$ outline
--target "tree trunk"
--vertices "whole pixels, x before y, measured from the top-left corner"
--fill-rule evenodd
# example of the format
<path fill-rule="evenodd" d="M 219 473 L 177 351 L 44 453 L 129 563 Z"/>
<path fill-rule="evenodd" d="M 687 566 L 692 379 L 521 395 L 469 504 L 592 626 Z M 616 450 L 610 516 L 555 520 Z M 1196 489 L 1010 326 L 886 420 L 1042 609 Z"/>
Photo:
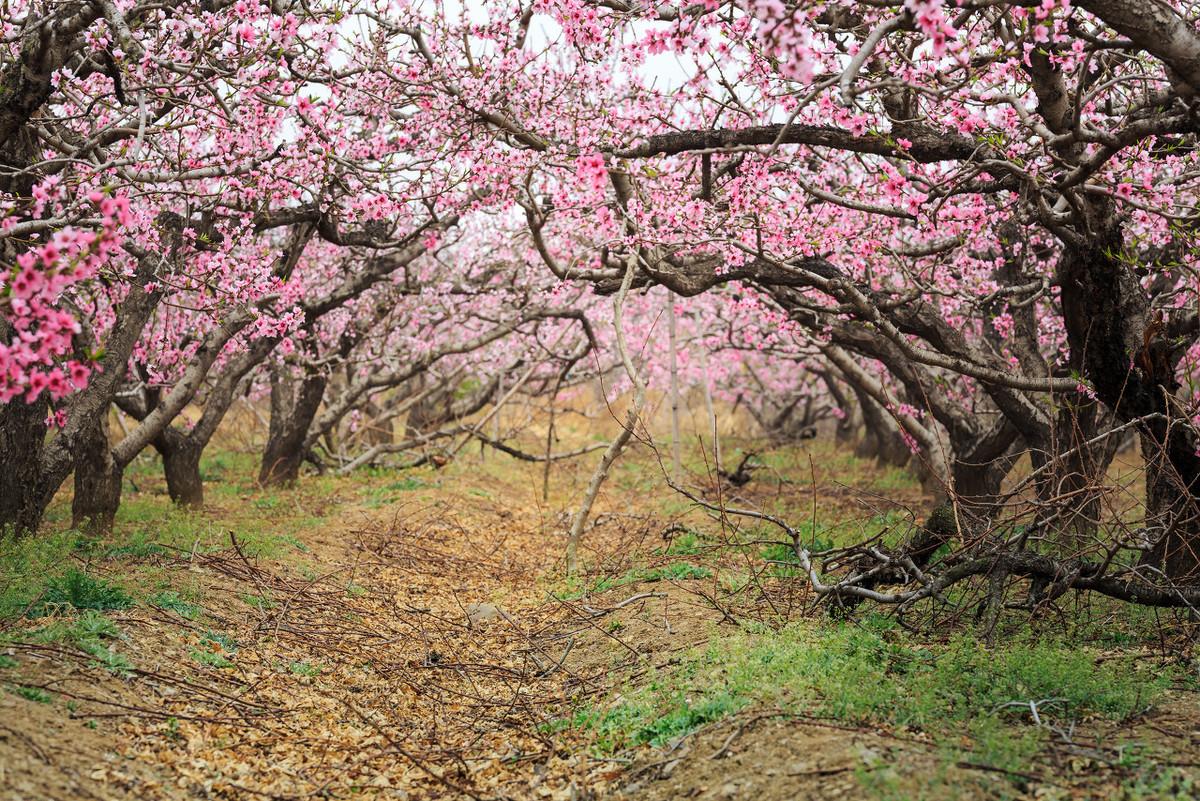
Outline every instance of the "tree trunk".
<path fill-rule="evenodd" d="M 365 422 L 360 434 L 361 443 L 367 447 L 383 444 L 390 444 L 394 442 L 394 432 L 391 419 L 387 418 L 381 423 L 377 422 L 385 413 L 385 408 L 369 400 L 363 407 L 363 415 Z"/>
<path fill-rule="evenodd" d="M 0 531 L 11 528 L 18 534 L 34 533 L 40 521 L 42 513 L 57 487 L 49 485 L 41 479 L 40 463 L 47 435 L 46 418 L 50 409 L 43 397 L 31 404 L 15 399 L 0 407 L 0 478 Z"/>
<path fill-rule="evenodd" d="M 1200 458 L 1197 454 L 1197 431 L 1176 413 L 1176 368 L 1182 353 L 1179 338 L 1172 336 L 1160 314 L 1155 316 L 1149 298 L 1125 252 L 1124 241 L 1110 203 L 1097 203 L 1092 212 L 1090 240 L 1068 249 L 1059 268 L 1063 313 L 1072 359 L 1092 383 L 1097 397 L 1112 409 L 1115 417 L 1122 422 L 1147 418 L 1140 425 L 1146 469 L 1146 527 L 1155 545 L 1145 554 L 1145 564 L 1161 569 L 1170 578 L 1185 581 L 1200 579 Z"/>
<path fill-rule="evenodd" d="M 1175 426 L 1169 433 L 1159 431 L 1143 434 L 1142 446 L 1146 461 L 1146 526 L 1155 545 L 1145 554 L 1144 563 L 1162 570 L 1170 578 L 1191 583 L 1200 579 L 1200 504 L 1196 496 L 1200 480 L 1200 465 L 1192 438 Z"/>
<path fill-rule="evenodd" d="M 905 466 L 911 459 L 912 453 L 900 434 L 898 427 L 883 408 L 872 398 L 857 388 L 852 386 L 858 399 L 858 405 L 861 410 L 865 429 L 864 437 L 856 448 L 855 455 L 861 458 L 875 458 L 879 464 L 900 467 Z"/>
<path fill-rule="evenodd" d="M 450 392 L 440 387 L 419 400 L 409 409 L 405 424 L 405 437 L 409 439 L 418 438 L 422 435 L 434 431 L 452 417 Z M 417 382 L 416 394 L 420 393 L 426 389 L 427 377 L 422 374 Z M 494 393 L 497 399 L 502 393 L 498 384 Z"/>
<path fill-rule="evenodd" d="M 172 501 L 181 506 L 191 508 L 199 508 L 203 506 L 203 483 L 200 471 L 200 463 L 203 447 L 190 437 L 174 427 L 167 427 L 153 443 L 162 458 L 169 495 Z"/>
<path fill-rule="evenodd" d="M 324 375 L 310 375 L 295 383 L 286 372 L 287 368 L 277 368 L 272 372 L 271 395 L 271 418 L 258 481 L 262 486 L 276 486 L 294 483 L 298 478 L 300 468 L 305 458 L 305 439 L 322 400 L 327 379 Z"/>
<path fill-rule="evenodd" d="M 72 503 L 72 526 L 92 534 L 105 534 L 111 531 L 120 502 L 122 485 L 123 467 L 114 460 L 108 434 L 108 415 L 107 412 L 81 435 L 75 453 L 74 482 L 74 495 Z"/>
<path fill-rule="evenodd" d="M 1111 419 L 1099 402 L 1083 396 L 1055 399 L 1060 408 L 1055 441 L 1046 445 L 1044 457 L 1039 454 L 1040 448 L 1032 448 L 1034 468 L 1040 467 L 1049 458 L 1056 462 L 1037 489 L 1040 503 L 1045 504 L 1050 521 L 1050 529 L 1056 532 L 1058 545 L 1063 556 L 1078 557 L 1095 544 L 1099 525 L 1104 477 L 1120 443 L 1120 437 L 1110 437 L 1094 444 L 1088 445 L 1106 426 Z"/>
<path fill-rule="evenodd" d="M 702 348 L 700 352 L 700 363 L 701 371 L 704 377 L 701 385 L 707 414 L 709 420 L 715 471 L 719 473 L 724 467 L 723 463 L 718 422 L 715 412 L 711 391 L 706 352 Z"/>

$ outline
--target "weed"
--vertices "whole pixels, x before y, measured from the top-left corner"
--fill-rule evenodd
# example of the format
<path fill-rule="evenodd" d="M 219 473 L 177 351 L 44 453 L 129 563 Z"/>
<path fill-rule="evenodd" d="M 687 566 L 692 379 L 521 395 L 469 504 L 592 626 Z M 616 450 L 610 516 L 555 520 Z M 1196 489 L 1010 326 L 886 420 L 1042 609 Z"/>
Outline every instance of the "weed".
<path fill-rule="evenodd" d="M 138 559 L 144 559 L 156 556 L 166 555 L 170 553 L 170 549 L 155 540 L 151 533 L 143 531 L 139 531 L 132 534 L 126 543 L 110 546 L 105 552 L 106 557 L 112 559 L 127 557 Z"/>
<path fill-rule="evenodd" d="M 294 661 L 289 666 L 290 672 L 297 676 L 310 677 L 314 677 L 320 674 L 321 668 L 304 661 Z"/>
<path fill-rule="evenodd" d="M 419 478 L 413 477 L 407 477 L 401 480 L 385 486 L 383 491 L 409 491 L 429 486 L 426 482 Z"/>
<path fill-rule="evenodd" d="M 961 731 L 967 731 L 973 744 L 972 759 L 1007 770 L 1026 763 L 1042 742 L 1044 729 L 1029 725 L 1028 701 L 1059 700 L 1042 706 L 1041 719 L 1062 724 L 1092 714 L 1122 720 L 1145 708 L 1166 687 L 1166 678 L 1137 669 L 1135 665 L 1097 664 L 1089 650 L 1052 643 L 1017 642 L 989 652 L 964 635 L 935 650 L 905 639 L 888 617 L 867 617 L 862 626 L 794 624 L 774 633 L 749 630 L 712 641 L 706 649 L 690 653 L 667 680 L 624 693 L 608 708 L 587 707 L 576 712 L 572 723 L 593 730 L 600 750 L 612 750 L 642 743 L 661 744 L 754 703 L 816 714 L 851 724 L 885 724 L 919 730 L 956 747 Z M 1026 714 L 1014 714 L 1021 704 Z"/>
<path fill-rule="evenodd" d="M 126 675 L 134 668 L 128 659 L 113 649 L 113 642 L 122 638 L 121 631 L 112 620 L 94 610 L 88 610 L 77 617 L 59 619 L 31 633 L 30 638 L 38 642 L 58 642 L 72 645 L 92 657 L 92 664 L 106 669 L 118 675 Z"/>
<path fill-rule="evenodd" d="M 294 549 L 302 553 L 310 553 L 308 546 L 294 536 L 285 534 L 278 537 L 279 541 L 290 546 Z"/>
<path fill-rule="evenodd" d="M 220 669 L 232 668 L 234 663 L 221 653 L 197 648 L 192 648 L 190 652 L 191 658 L 199 664 Z"/>
<path fill-rule="evenodd" d="M 703 552 L 704 546 L 701 535 L 693 529 L 684 528 L 682 533 L 673 539 L 666 549 L 656 549 L 655 553 L 677 556 L 690 556 L 697 555 Z"/>
<path fill-rule="evenodd" d="M 674 563 L 663 567 L 634 571 L 627 575 L 620 583 L 624 584 L 638 582 L 653 582 L 665 580 L 671 580 L 678 581 L 709 578 L 713 572 L 707 568 L 686 563 Z"/>
<path fill-rule="evenodd" d="M 198 647 L 191 648 L 190 657 L 199 664 L 222 669 L 233 667 L 233 663 L 229 657 L 235 654 L 238 649 L 236 641 L 232 637 L 219 632 L 209 631 L 202 636 Z"/>
<path fill-rule="evenodd" d="M 61 575 L 48 581 L 40 599 L 26 614 L 30 617 L 41 617 L 60 609 L 71 607 L 82 610 L 114 610 L 127 608 L 133 604 L 133 600 L 122 588 L 103 579 L 96 578 L 73 568 Z"/>
<path fill-rule="evenodd" d="M 18 664 L 17 660 L 13 657 L 5 654 L 0 654 L 0 669 L 6 669 L 14 667 Z"/>
<path fill-rule="evenodd" d="M 238 596 L 246 603 L 262 612 L 272 609 L 277 605 L 275 601 L 266 595 L 261 596 L 244 593 Z"/>
<path fill-rule="evenodd" d="M 1160 765 L 1150 765 L 1122 783 L 1120 798 L 1124 801 L 1164 801 L 1168 799 L 1191 800 L 1200 795 L 1200 783 L 1195 774 L 1180 768 Z"/>
<path fill-rule="evenodd" d="M 89 639 L 78 642 L 79 647 L 93 658 L 93 665 L 101 667 L 117 675 L 129 675 L 134 668 L 128 658 L 116 651 L 110 646 L 105 644 L 99 640 Z"/>
<path fill-rule="evenodd" d="M 0 533 L 0 619 L 9 619 L 23 614 L 35 603 L 45 587 L 45 577 L 54 574 L 73 552 L 86 547 L 87 541 L 79 532 L 70 529 L 56 533 L 33 537 L 17 537 Z"/>
<path fill-rule="evenodd" d="M 193 620 L 199 615 L 200 607 L 186 601 L 176 591 L 162 591 L 150 597 L 150 602 L 156 606 L 172 611 L 186 619 Z"/>
<path fill-rule="evenodd" d="M 206 643 L 214 645 L 230 653 L 236 653 L 238 646 L 235 639 L 226 634 L 209 630 L 202 638 L 202 643 Z"/>
<path fill-rule="evenodd" d="M 10 685 L 6 688 L 14 694 L 18 696 L 37 703 L 48 704 L 52 702 L 54 697 L 41 688 L 31 687 L 20 685 Z"/>

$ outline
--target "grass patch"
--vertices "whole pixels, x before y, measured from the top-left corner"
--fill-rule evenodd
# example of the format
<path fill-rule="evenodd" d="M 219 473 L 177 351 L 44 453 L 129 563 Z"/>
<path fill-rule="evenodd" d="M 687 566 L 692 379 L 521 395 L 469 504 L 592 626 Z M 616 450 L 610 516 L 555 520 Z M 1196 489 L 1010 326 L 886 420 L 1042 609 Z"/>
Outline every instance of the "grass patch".
<path fill-rule="evenodd" d="M 712 574 L 711 570 L 705 567 L 687 563 L 674 563 L 666 566 L 632 571 L 619 581 L 618 585 L 628 584 L 638 582 L 654 582 L 666 580 L 673 580 L 677 581 L 709 578 Z"/>
<path fill-rule="evenodd" d="M 71 568 L 63 574 L 48 581 L 39 599 L 27 612 L 28 617 L 41 617 L 68 608 L 83 610 L 120 610 L 133 605 L 133 598 L 120 586 L 92 576 L 77 569 Z"/>
<path fill-rule="evenodd" d="M 294 661 L 289 666 L 289 671 L 295 675 L 305 677 L 315 677 L 320 674 L 321 670 L 319 666 L 313 665 L 305 661 Z"/>
<path fill-rule="evenodd" d="M 1147 708 L 1167 686 L 1167 677 L 1141 669 L 1131 660 L 1127 663 L 1099 662 L 1089 649 L 1052 642 L 1015 642 L 989 651 L 967 635 L 933 648 L 914 641 L 880 617 L 863 626 L 805 623 L 793 624 L 778 632 L 748 630 L 714 639 L 708 647 L 688 654 L 672 674 L 645 687 L 627 690 L 606 706 L 580 708 L 565 724 L 592 730 L 598 751 L 609 752 L 642 744 L 661 745 L 708 722 L 755 704 L 812 714 L 855 725 L 882 725 L 922 732 L 957 749 L 964 731 L 971 742 L 972 760 L 1009 770 L 1026 763 L 1046 731 L 1030 724 L 1029 701 L 1039 702 L 1040 719 L 1062 725 L 1093 715 L 1120 721 Z"/>
<path fill-rule="evenodd" d="M 192 648 L 190 652 L 191 658 L 197 663 L 202 665 L 219 669 L 226 669 L 234 667 L 234 663 L 223 654 L 219 652 L 210 651 L 197 648 Z"/>
<path fill-rule="evenodd" d="M 679 581 L 709 578 L 713 574 L 709 568 L 685 562 L 678 562 L 659 567 L 631 569 L 621 576 L 603 576 L 588 583 L 578 577 L 571 577 L 558 584 L 550 593 L 561 600 L 577 600 L 591 594 L 603 593 L 607 590 L 640 582 Z"/>
<path fill-rule="evenodd" d="M 255 595 L 248 593 L 242 593 L 239 597 L 248 605 L 262 612 L 268 611 L 276 607 L 277 603 L 273 599 L 266 595 Z"/>
<path fill-rule="evenodd" d="M 63 563 L 68 560 L 74 552 L 86 546 L 87 541 L 78 531 L 68 530 L 31 537 L 18 537 L 0 534 L 0 619 L 8 619 L 22 615 L 35 604 L 45 588 L 45 577 L 58 573 Z"/>
<path fill-rule="evenodd" d="M 702 533 L 689 527 L 681 527 L 679 535 L 674 537 L 666 548 L 657 548 L 653 552 L 659 555 L 678 556 L 683 557 L 700 555 L 712 547 L 711 541 Z"/>
<path fill-rule="evenodd" d="M 177 591 L 162 591 L 150 597 L 149 600 L 154 606 L 174 612 L 187 620 L 195 620 L 201 611 L 198 606 L 183 599 Z"/>
<path fill-rule="evenodd" d="M 232 668 L 234 664 L 230 657 L 236 654 L 238 647 L 236 641 L 228 635 L 219 632 L 209 631 L 202 636 L 198 647 L 190 649 L 190 657 L 199 664 L 220 669 Z"/>
<path fill-rule="evenodd" d="M 12 693 L 18 696 L 37 703 L 48 704 L 52 702 L 53 696 L 40 688 L 18 685 L 10 685 L 5 688 Z"/>
<path fill-rule="evenodd" d="M 29 634 L 30 639 L 37 642 L 69 644 L 92 657 L 91 665 L 102 667 L 117 675 L 126 675 L 134 669 L 128 658 L 115 650 L 115 644 L 124 637 L 117 625 L 110 619 L 96 610 L 88 610 L 76 617 L 58 619 Z"/>

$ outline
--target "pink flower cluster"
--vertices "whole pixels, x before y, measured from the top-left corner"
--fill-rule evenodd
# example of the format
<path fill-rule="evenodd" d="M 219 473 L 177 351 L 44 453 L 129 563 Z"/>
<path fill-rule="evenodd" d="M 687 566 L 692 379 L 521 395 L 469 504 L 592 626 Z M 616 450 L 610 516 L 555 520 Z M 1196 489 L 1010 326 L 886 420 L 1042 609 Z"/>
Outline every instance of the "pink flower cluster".
<path fill-rule="evenodd" d="M 608 182 L 608 172 L 602 155 L 597 152 L 581 154 L 576 160 L 576 173 L 581 182 L 593 192 L 604 192 Z"/>
<path fill-rule="evenodd" d="M 905 0 L 905 7 L 913 16 L 918 28 L 930 39 L 934 56 L 939 57 L 946 52 L 949 42 L 954 38 L 956 31 L 947 19 L 943 5 L 943 0 Z"/>
<path fill-rule="evenodd" d="M 60 298 L 69 287 L 92 277 L 120 246 L 118 228 L 131 221 L 127 199 L 94 192 L 87 198 L 98 207 L 102 218 L 100 232 L 67 228 L 57 232 L 45 243 L 21 253 L 0 286 L 0 310 L 13 332 L 9 342 L 0 342 L 0 402 L 7 402 L 23 394 L 25 403 L 33 403 L 44 391 L 55 401 L 86 385 L 92 367 L 81 360 L 64 358 L 72 351 L 72 337 L 81 331 L 78 321 L 60 306 Z"/>
<path fill-rule="evenodd" d="M 804 83 L 811 82 L 816 61 L 812 48 L 812 38 L 805 16 L 800 9 L 790 10 L 779 0 L 753 0 L 750 10 L 762 23 L 757 32 L 757 37 L 762 45 L 779 59 L 779 71 L 784 77 Z"/>

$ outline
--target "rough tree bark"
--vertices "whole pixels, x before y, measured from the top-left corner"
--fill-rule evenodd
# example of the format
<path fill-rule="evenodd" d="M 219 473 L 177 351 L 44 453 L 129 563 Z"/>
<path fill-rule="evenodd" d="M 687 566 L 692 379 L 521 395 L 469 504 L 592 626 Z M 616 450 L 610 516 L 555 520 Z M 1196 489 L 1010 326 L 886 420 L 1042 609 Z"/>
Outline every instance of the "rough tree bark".
<path fill-rule="evenodd" d="M 139 266 L 129 293 L 117 307 L 115 321 L 106 338 L 99 370 L 93 374 L 87 386 L 72 397 L 67 409 L 67 424 L 52 436 L 48 434 L 45 422 L 46 404 L 8 404 L 0 413 L 0 455 L 5 458 L 1 489 L 5 500 L 0 503 L 0 527 L 10 526 L 20 533 L 30 533 L 36 530 L 53 496 L 77 464 L 80 453 L 90 453 L 99 441 L 98 427 L 104 426 L 120 378 L 131 353 L 161 295 L 157 292 L 147 292 L 141 287 L 154 272 L 149 259 L 143 259 Z M 95 484 L 99 491 L 112 492 L 106 480 Z M 97 498 L 98 509 L 102 509 L 108 500 Z M 96 474 L 95 479 L 106 467 L 98 464 Z M 27 446 L 30 452 L 17 452 Z"/>
<path fill-rule="evenodd" d="M 172 501 L 181 507 L 198 508 L 203 506 L 203 481 L 200 469 L 200 461 L 207 441 L 203 442 L 172 426 L 166 428 L 155 440 L 153 444 L 163 460 L 163 467 L 169 495 Z"/>
<path fill-rule="evenodd" d="M 0 473 L 0 527 L 12 527 L 18 532 L 34 531 L 40 521 L 42 512 L 57 488 L 42 475 L 40 467 L 47 431 L 45 420 L 49 412 L 49 406 L 44 397 L 30 404 L 16 398 L 0 407 L 0 464 L 4 465 Z M 5 325 L 0 319 L 0 328 Z"/>
<path fill-rule="evenodd" d="M 326 376 L 319 374 L 306 375 L 296 382 L 289 374 L 287 367 L 275 367 L 271 377 L 271 412 L 267 442 L 264 449 L 258 482 L 264 486 L 276 486 L 292 484 L 297 480 L 300 468 L 306 457 L 305 441 L 322 400 L 327 382 Z"/>
<path fill-rule="evenodd" d="M 111 530 L 121 500 L 122 478 L 124 465 L 115 462 L 109 436 L 109 416 L 107 408 L 82 434 L 75 451 L 74 492 L 72 503 L 72 526 L 92 534 L 102 534 Z"/>
<path fill-rule="evenodd" d="M 1194 332 L 1174 331 L 1161 313 L 1155 314 L 1131 258 L 1121 258 L 1126 251 L 1119 223 L 1110 202 L 1091 205 L 1087 239 L 1074 235 L 1059 266 L 1064 320 L 1073 360 L 1079 361 L 1095 392 L 1121 423 L 1144 418 L 1140 428 L 1146 465 L 1146 521 L 1154 546 L 1145 555 L 1145 564 L 1161 569 L 1169 578 L 1191 582 L 1200 578 L 1200 467 L 1196 429 L 1176 411 L 1175 394 L 1179 387 L 1175 372 L 1184 348 L 1194 340 Z"/>
<path fill-rule="evenodd" d="M 904 441 L 897 426 L 883 408 L 852 382 L 848 382 L 857 399 L 864 425 L 864 433 L 855 449 L 855 455 L 860 458 L 868 459 L 873 458 L 881 465 L 904 467 L 911 459 L 911 450 Z"/>

